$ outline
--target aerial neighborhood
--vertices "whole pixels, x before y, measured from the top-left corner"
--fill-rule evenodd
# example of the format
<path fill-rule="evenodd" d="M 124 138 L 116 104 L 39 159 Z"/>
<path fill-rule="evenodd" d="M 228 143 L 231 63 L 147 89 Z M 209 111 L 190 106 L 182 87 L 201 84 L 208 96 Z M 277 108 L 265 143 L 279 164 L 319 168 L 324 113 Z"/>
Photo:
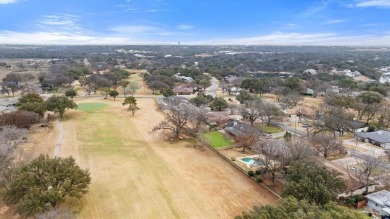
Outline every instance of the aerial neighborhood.
<path fill-rule="evenodd" d="M 223 1 L 175 0 L 78 0 L 56 1 L 22 0 L 0 0 L 0 219 L 273 219 L 390 219 L 390 0 L 316 0 L 296 1 L 274 0 Z"/>
<path fill-rule="evenodd" d="M 1 149 L 1 180 L 2 190 L 1 215 L 27 217 L 35 215 L 45 215 L 51 212 L 82 217 L 120 217 L 119 208 L 127 214 L 142 217 L 153 217 L 161 213 L 192 218 L 202 215 L 213 217 L 236 217 L 245 218 L 254 213 L 251 208 L 258 205 L 261 215 L 270 210 L 261 206 L 284 209 L 286 204 L 293 202 L 305 208 L 325 205 L 344 218 L 390 217 L 390 181 L 390 113 L 388 106 L 389 85 L 380 81 L 389 67 L 380 65 L 369 72 L 339 68 L 333 65 L 351 65 L 360 61 L 342 60 L 329 64 L 302 64 L 316 67 L 303 70 L 293 68 L 289 74 L 285 68 L 282 73 L 248 65 L 209 67 L 207 63 L 220 64 L 208 60 L 218 56 L 221 62 L 232 59 L 232 55 L 218 52 L 219 47 L 207 47 L 214 51 L 207 55 L 203 48 L 192 47 L 194 53 L 183 56 L 181 47 L 166 47 L 167 53 L 175 56 L 161 56 L 151 47 L 113 47 L 107 56 L 104 47 L 96 47 L 93 53 L 82 58 L 71 52 L 65 58 L 58 58 L 54 53 L 51 59 L 32 58 L 28 59 L 4 58 L 19 55 L 13 49 L 3 46 L 11 53 L 1 52 L 2 97 L 0 101 Z M 72 168 L 52 178 L 33 178 L 37 167 L 46 175 L 53 174 L 50 165 L 58 165 L 55 169 Z M 190 197 L 183 202 L 192 207 L 175 213 L 166 205 L 160 205 L 161 201 L 169 199 L 172 205 L 178 206 L 182 197 Z M 228 51 L 242 51 L 241 56 L 251 59 L 251 53 L 240 47 L 231 46 Z M 222 210 L 211 213 L 203 205 L 206 199 Z M 133 204 L 126 206 L 130 201 L 150 206 L 146 211 Z M 21 180 L 32 182 L 19 194 Z M 77 210 L 71 200 L 83 203 L 84 208 Z M 61 198 L 52 197 L 51 192 L 64 194 Z M 50 53 L 49 46 L 35 48 Z M 54 182 L 73 182 L 64 187 Z M 83 48 L 71 48 L 81 54 L 85 53 Z M 266 49 L 284 49 L 269 47 L 257 47 L 259 51 Z M 330 213 L 320 208 L 317 213 L 326 215 Z M 232 196 L 247 201 L 237 203 Z M 106 197 L 114 197 L 108 207 Z M 384 56 L 390 65 L 390 52 Z M 274 54 L 261 54 L 262 60 Z M 29 195 L 33 188 L 41 193 Z M 317 57 L 313 63 L 326 62 Z M 38 200 L 33 206 L 27 203 L 31 200 Z M 50 185 L 49 193 L 44 192 L 47 188 L 41 185 Z M 302 50 L 299 56 L 306 56 Z M 314 48 L 307 47 L 308 53 Z"/>

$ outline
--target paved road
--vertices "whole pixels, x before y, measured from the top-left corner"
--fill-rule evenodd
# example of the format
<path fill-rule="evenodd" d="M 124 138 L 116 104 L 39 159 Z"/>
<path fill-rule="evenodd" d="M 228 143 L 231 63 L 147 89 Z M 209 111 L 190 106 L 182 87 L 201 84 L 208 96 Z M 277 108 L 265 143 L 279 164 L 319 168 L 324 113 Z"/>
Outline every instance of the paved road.
<path fill-rule="evenodd" d="M 367 155 L 361 152 L 350 149 L 347 149 L 347 150 L 350 154 L 351 155 L 355 157 L 359 158 L 363 160 L 365 160 L 365 159 Z M 379 165 L 380 167 L 385 169 L 390 170 L 390 164 L 388 163 L 381 162 L 380 164 L 379 162 Z"/>
<path fill-rule="evenodd" d="M 301 137 L 307 137 L 307 133 L 303 131 L 287 126 L 281 123 L 282 122 L 271 121 L 271 124 L 276 126 L 282 129 L 297 135 Z"/>
<path fill-rule="evenodd" d="M 219 81 L 214 77 L 212 77 L 210 81 L 211 82 L 211 86 L 207 88 L 206 89 L 205 93 L 206 95 L 210 95 L 214 97 L 215 99 L 217 92 L 217 90 L 219 85 Z"/>
<path fill-rule="evenodd" d="M 372 146 L 368 146 L 368 143 L 358 142 L 354 141 L 356 140 L 354 139 L 343 140 L 343 144 L 356 145 L 356 143 L 358 143 L 357 146 L 360 148 L 364 149 L 367 152 L 362 152 L 360 153 L 364 153 L 368 155 L 373 156 L 377 158 L 386 155 L 385 151 L 382 147 Z M 355 151 L 357 151 L 356 149 Z"/>
<path fill-rule="evenodd" d="M 271 121 L 271 124 L 283 129 L 290 132 L 302 137 L 307 137 L 307 133 L 300 130 L 295 130 L 297 129 L 287 126 L 286 126 L 279 122 L 273 121 Z M 347 149 L 348 152 L 354 157 L 364 160 L 367 155 L 364 153 L 351 149 Z M 383 163 L 383 162 L 379 164 L 380 167 L 390 170 L 390 164 L 388 163 Z"/>

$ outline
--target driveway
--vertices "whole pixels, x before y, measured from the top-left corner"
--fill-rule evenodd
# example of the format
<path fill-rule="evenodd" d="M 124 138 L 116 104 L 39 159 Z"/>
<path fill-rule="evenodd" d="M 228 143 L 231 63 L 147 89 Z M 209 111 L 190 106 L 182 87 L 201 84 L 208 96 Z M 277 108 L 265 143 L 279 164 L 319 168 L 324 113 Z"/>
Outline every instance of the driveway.
<path fill-rule="evenodd" d="M 361 152 L 360 153 L 376 157 L 376 158 L 387 155 L 386 154 L 385 151 L 383 148 L 379 147 L 366 143 L 361 142 L 359 141 L 357 142 L 353 139 L 347 139 L 349 140 L 344 140 L 343 143 L 345 145 L 351 145 L 355 146 L 355 145 L 361 150 L 354 150 L 359 152 Z M 363 151 L 365 152 L 362 152 Z"/>

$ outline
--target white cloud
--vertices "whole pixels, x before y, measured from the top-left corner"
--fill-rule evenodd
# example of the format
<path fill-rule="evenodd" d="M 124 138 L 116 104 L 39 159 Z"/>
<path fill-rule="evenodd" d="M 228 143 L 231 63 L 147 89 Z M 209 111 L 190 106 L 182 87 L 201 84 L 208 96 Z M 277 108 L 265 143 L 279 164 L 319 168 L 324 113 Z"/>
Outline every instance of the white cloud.
<path fill-rule="evenodd" d="M 331 46 L 333 45 L 338 46 L 387 46 L 390 39 L 390 34 L 381 36 L 341 36 L 337 34 L 333 33 L 293 33 L 275 32 L 270 34 L 254 37 L 245 38 L 229 39 L 219 39 L 211 40 L 200 42 L 193 42 L 192 44 L 220 45 L 286 45 L 308 45 Z"/>
<path fill-rule="evenodd" d="M 182 30 L 190 30 L 194 28 L 194 26 L 190 25 L 180 24 L 182 25 L 177 25 L 176 28 Z"/>
<path fill-rule="evenodd" d="M 174 44 L 174 42 L 145 41 L 128 37 L 109 35 L 89 34 L 91 35 L 81 34 L 76 34 L 68 32 L 34 32 L 28 33 L 8 31 L 0 31 L 0 41 L 4 44 L 19 44 L 52 45 L 122 45 L 126 44 L 131 45 L 136 44 L 140 45 L 145 44 Z"/>
<path fill-rule="evenodd" d="M 109 30 L 120 34 L 147 35 L 171 35 L 171 33 L 161 28 L 156 26 L 136 25 L 121 25 L 123 26 L 118 26 L 110 28 Z"/>
<path fill-rule="evenodd" d="M 183 39 L 186 44 L 201 45 L 293 45 L 300 46 L 298 45 L 343 46 L 387 46 L 390 41 L 390 32 L 382 34 L 384 36 L 372 36 L 368 35 L 360 36 L 343 36 L 333 33 L 302 33 L 280 32 L 276 32 L 268 34 L 254 37 L 229 39 L 215 39 L 189 42 Z M 176 40 L 169 39 L 165 40 L 144 40 L 144 36 L 138 36 L 130 34 L 120 34 L 116 33 L 106 34 L 88 33 L 90 34 L 76 33 L 70 31 L 56 32 L 52 31 L 48 32 L 43 31 L 39 32 L 26 32 L 0 31 L 0 41 L 4 44 L 38 44 L 42 45 L 47 44 L 52 45 L 56 44 L 63 45 L 130 45 L 149 44 L 147 45 L 165 44 L 176 45 Z M 141 32 L 150 30 L 147 28 L 129 28 Z"/>
<path fill-rule="evenodd" d="M 328 20 L 323 23 L 326 24 L 334 24 L 345 23 L 346 21 L 347 20 L 335 19 L 330 19 L 332 20 Z"/>
<path fill-rule="evenodd" d="M 294 23 L 289 23 L 285 26 L 288 28 L 295 28 L 299 27 L 299 25 Z"/>
<path fill-rule="evenodd" d="M 18 1 L 16 0 L 0 0 L 0 4 L 8 4 L 15 3 Z"/>
<path fill-rule="evenodd" d="M 390 0 L 361 0 L 354 4 L 355 7 L 377 7 L 386 8 L 390 8 Z"/>
<path fill-rule="evenodd" d="M 329 1 L 321 1 L 315 5 L 308 8 L 299 14 L 300 17 L 309 17 L 314 15 L 328 8 L 328 5 Z"/>
<path fill-rule="evenodd" d="M 80 24 L 80 19 L 78 16 L 67 14 L 57 14 L 53 15 L 46 15 L 36 21 L 37 25 L 42 28 L 46 28 L 51 30 L 55 29 L 58 30 L 80 30 L 81 28 L 79 22 Z"/>

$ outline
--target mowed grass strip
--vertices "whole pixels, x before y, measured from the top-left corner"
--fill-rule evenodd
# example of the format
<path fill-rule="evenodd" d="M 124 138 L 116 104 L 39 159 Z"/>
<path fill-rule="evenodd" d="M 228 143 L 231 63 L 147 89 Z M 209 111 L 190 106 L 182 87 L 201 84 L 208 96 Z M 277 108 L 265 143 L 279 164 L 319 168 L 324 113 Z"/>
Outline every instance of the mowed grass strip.
<path fill-rule="evenodd" d="M 274 133 L 278 133 L 283 132 L 285 131 L 281 129 L 272 125 L 268 126 L 265 124 L 260 124 L 258 127 L 263 131 L 270 134 Z"/>
<path fill-rule="evenodd" d="M 216 148 L 228 146 L 233 144 L 233 142 L 229 139 L 222 133 L 218 131 L 214 131 L 210 132 L 204 133 L 201 134 L 204 139 L 213 147 Z"/>
<path fill-rule="evenodd" d="M 78 109 L 85 112 L 93 112 L 104 109 L 105 108 L 109 105 L 105 103 L 79 103 L 78 105 Z"/>

